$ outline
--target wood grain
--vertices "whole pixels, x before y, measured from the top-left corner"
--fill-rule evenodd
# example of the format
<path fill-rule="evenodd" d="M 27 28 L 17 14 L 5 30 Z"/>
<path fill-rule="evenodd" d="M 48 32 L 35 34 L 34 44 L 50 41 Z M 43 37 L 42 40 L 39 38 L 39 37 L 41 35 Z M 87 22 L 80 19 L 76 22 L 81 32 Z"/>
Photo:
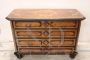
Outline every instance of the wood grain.
<path fill-rule="evenodd" d="M 61 20 L 66 19 L 78 19 L 82 20 L 86 18 L 80 13 L 80 12 L 75 9 L 16 9 L 12 11 L 11 14 L 6 17 L 6 19 L 11 20 L 30 20 L 33 19 L 33 20 L 37 19 L 35 20 L 40 19 L 38 20 L 45 19 L 60 19 L 58 20 L 63 19 Z"/>

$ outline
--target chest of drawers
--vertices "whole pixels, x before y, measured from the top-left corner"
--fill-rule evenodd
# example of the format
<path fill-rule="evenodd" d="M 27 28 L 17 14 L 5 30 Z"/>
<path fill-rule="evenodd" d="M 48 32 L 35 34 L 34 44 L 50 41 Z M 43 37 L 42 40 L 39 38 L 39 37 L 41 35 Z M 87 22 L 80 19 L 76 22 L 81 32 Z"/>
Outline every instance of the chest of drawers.
<path fill-rule="evenodd" d="M 86 18 L 75 9 L 17 9 L 13 10 L 10 14 L 10 15 L 7 16 L 6 19 L 10 20 L 13 34 L 15 47 L 16 48 L 14 54 L 18 57 L 16 58 L 21 58 L 24 56 L 22 55 L 29 54 L 38 54 L 36 55 L 43 54 L 53 54 L 51 55 L 60 54 L 69 54 L 71 58 L 74 58 L 76 55 L 77 54 L 76 49 L 78 41 L 78 37 L 79 33 L 81 20 L 83 20 Z"/>

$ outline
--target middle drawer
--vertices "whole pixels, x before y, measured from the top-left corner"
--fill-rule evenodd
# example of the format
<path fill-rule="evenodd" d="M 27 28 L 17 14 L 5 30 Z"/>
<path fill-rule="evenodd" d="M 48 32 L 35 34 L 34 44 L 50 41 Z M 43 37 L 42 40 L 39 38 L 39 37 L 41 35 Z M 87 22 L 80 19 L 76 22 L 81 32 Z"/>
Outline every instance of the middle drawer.
<path fill-rule="evenodd" d="M 73 29 L 67 29 L 62 31 L 60 30 L 15 30 L 16 39 L 17 38 L 58 38 L 63 37 L 68 38 L 72 38 L 76 37 L 77 33 L 77 30 Z"/>

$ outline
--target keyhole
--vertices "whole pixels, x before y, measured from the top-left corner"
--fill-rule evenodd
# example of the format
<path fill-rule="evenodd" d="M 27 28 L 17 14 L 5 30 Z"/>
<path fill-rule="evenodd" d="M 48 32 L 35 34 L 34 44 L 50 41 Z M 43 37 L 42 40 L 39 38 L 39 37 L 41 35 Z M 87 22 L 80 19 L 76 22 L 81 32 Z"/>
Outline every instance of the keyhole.
<path fill-rule="evenodd" d="M 50 35 L 49 34 L 48 30 L 47 32 L 46 30 L 43 34 L 46 36 Z"/>

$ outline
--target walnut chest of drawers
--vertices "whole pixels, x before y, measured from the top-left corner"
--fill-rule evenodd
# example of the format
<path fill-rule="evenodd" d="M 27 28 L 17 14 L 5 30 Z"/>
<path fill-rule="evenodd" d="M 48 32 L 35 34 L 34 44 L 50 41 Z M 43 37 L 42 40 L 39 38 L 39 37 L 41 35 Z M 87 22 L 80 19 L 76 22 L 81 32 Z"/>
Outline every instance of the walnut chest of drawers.
<path fill-rule="evenodd" d="M 17 58 L 21 58 L 24 56 L 22 55 L 29 54 L 38 54 L 36 55 L 43 54 L 53 54 L 51 55 L 60 54 L 69 54 L 70 57 L 73 58 L 75 57 L 77 53 L 76 50 L 77 45 L 78 41 L 78 37 L 80 28 L 80 25 L 81 21 L 85 19 L 85 17 L 81 14 L 80 13 L 80 12 L 75 9 L 16 9 L 14 10 L 10 13 L 11 14 L 7 16 L 6 19 L 10 20 L 13 34 L 15 47 L 16 49 L 14 53 L 17 57 Z"/>

